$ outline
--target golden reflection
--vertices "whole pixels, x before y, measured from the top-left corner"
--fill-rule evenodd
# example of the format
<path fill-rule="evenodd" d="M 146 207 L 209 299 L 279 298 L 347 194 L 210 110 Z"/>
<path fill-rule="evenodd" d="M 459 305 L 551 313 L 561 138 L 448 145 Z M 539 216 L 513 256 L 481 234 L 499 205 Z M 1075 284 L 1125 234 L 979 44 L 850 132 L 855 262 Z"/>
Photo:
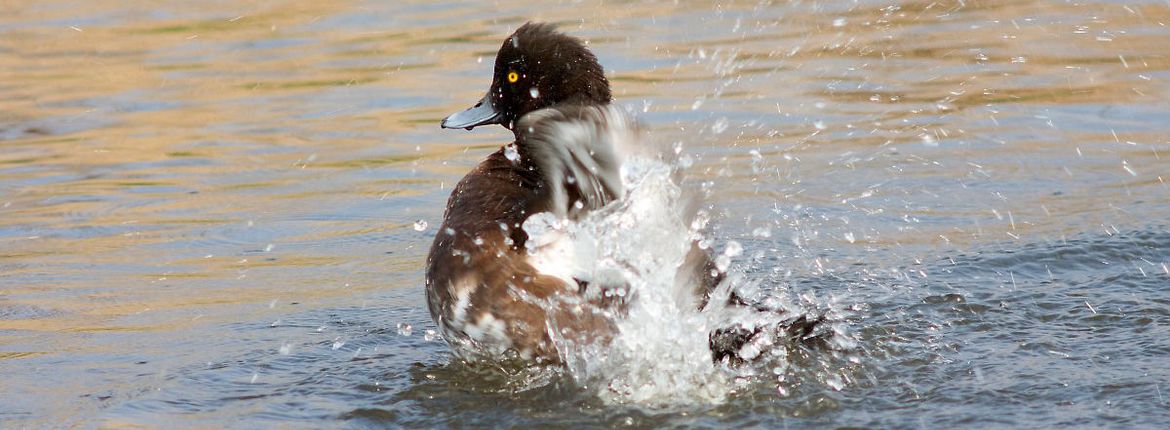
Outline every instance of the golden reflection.
<path fill-rule="evenodd" d="M 53 5 L 21 0 L 0 5 L 0 241 L 0 363 L 84 351 L 120 355 L 121 333 L 152 340 L 206 336 L 238 321 L 275 320 L 291 310 L 268 304 L 298 302 L 306 309 L 352 304 L 397 288 L 419 289 L 423 256 L 451 187 L 475 162 L 511 138 L 507 130 L 439 131 L 439 120 L 479 99 L 490 83 L 494 53 L 502 36 L 529 19 L 557 22 L 588 40 L 608 68 L 618 101 L 644 111 L 663 142 L 683 142 L 699 156 L 689 174 L 697 181 L 719 181 L 721 202 L 786 208 L 816 206 L 879 219 L 854 242 L 832 239 L 838 246 L 958 246 L 1023 236 L 1056 237 L 1076 230 L 1051 218 L 1065 216 L 1089 226 L 1143 217 L 1102 205 L 1101 192 L 1120 200 L 1166 201 L 1170 149 L 1164 124 L 1170 66 L 1163 23 L 1170 22 L 1170 3 L 998 1 L 816 2 L 603 2 L 566 2 L 535 10 L 522 1 L 485 2 L 433 9 L 420 2 L 116 2 L 100 0 Z M 182 351 L 145 351 L 149 354 L 205 356 L 215 353 L 193 344 Z M 710 122 L 724 116 L 732 126 L 722 134 L 709 132 Z M 414 220 L 430 220 L 429 231 L 414 231 Z M 24 305 L 45 311 L 5 313 Z"/>

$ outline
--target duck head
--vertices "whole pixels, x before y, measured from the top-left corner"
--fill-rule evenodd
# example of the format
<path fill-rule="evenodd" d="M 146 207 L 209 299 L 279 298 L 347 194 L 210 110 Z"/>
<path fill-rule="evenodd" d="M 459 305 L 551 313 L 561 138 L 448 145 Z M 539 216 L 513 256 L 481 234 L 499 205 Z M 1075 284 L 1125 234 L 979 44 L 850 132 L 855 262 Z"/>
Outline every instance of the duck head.
<path fill-rule="evenodd" d="M 595 57 L 580 40 L 556 31 L 553 25 L 530 22 L 522 26 L 506 39 L 497 54 L 492 83 L 486 95 L 471 108 L 448 116 L 440 123 L 443 128 L 464 128 L 469 130 L 480 125 L 499 124 L 511 129 L 516 120 L 528 112 L 562 103 L 607 104 L 611 99 L 611 93 L 602 68 Z"/>

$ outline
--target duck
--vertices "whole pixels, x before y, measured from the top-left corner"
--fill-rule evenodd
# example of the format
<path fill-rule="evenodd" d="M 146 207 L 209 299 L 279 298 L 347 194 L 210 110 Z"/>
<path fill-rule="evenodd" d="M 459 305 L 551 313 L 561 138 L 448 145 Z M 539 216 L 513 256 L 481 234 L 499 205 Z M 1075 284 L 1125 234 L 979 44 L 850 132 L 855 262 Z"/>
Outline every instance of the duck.
<path fill-rule="evenodd" d="M 455 185 L 447 202 L 441 226 L 436 233 L 426 261 L 425 292 L 429 313 L 456 355 L 466 360 L 517 360 L 548 365 L 562 361 L 550 332 L 552 325 L 580 340 L 602 342 L 614 335 L 614 321 L 603 312 L 582 312 L 580 303 L 620 315 L 625 301 L 596 291 L 622 287 L 620 282 L 579 279 L 537 260 L 529 250 L 525 221 L 537 214 L 552 214 L 558 218 L 577 219 L 624 196 L 618 172 L 623 160 L 631 154 L 652 149 L 620 144 L 626 140 L 613 138 L 614 133 L 642 133 L 646 132 L 623 110 L 612 105 L 612 93 L 602 65 L 581 40 L 561 32 L 552 24 L 526 22 L 505 39 L 496 54 L 491 83 L 485 95 L 469 108 L 446 117 L 440 124 L 443 129 L 467 129 L 497 124 L 513 132 L 513 139 L 480 162 Z M 712 292 L 723 278 L 707 251 L 695 245 L 677 270 L 693 288 L 698 309 L 707 306 Z M 734 358 L 735 350 L 759 332 L 758 328 L 730 327 L 712 331 L 710 344 L 714 360 Z M 806 337 L 814 324 L 806 321 L 782 329 Z M 733 294 L 722 302 L 748 304 Z M 556 301 L 558 297 L 581 298 L 576 301 Z"/>

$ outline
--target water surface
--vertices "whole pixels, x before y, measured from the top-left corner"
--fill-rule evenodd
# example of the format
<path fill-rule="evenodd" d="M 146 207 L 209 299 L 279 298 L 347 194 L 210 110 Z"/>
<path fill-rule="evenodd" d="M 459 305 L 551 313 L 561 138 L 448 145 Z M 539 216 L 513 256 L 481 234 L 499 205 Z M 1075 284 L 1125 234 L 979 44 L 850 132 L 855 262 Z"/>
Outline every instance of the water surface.
<path fill-rule="evenodd" d="M 141 5 L 104 1 L 6 2 L 0 12 L 0 427 L 465 427 L 695 426 L 778 427 L 1158 427 L 1170 421 L 1170 184 L 1170 28 L 1170 5 L 1157 1 L 763 2 L 564 2 L 535 9 L 524 2 L 159 2 Z M 797 350 L 783 381 L 766 374 L 721 402 L 650 406 L 606 402 L 561 378 L 535 386 L 461 364 L 436 338 L 423 300 L 421 267 L 451 185 L 511 135 L 505 130 L 439 131 L 439 119 L 477 100 L 487 88 L 494 51 L 509 32 L 529 19 L 556 22 L 587 41 L 609 71 L 617 101 L 637 110 L 659 140 L 681 143 L 692 162 L 689 185 L 710 190 L 716 247 L 735 239 L 746 249 L 735 264 L 763 285 L 832 309 L 858 345 L 850 352 Z"/>

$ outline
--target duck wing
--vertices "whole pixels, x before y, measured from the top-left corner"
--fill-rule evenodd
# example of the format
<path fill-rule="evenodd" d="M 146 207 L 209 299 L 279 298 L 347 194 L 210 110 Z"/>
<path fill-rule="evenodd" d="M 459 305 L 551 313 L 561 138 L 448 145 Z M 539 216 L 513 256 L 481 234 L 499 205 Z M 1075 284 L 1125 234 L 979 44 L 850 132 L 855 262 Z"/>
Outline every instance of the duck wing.
<path fill-rule="evenodd" d="M 644 148 L 645 129 L 622 109 L 611 105 L 569 105 L 536 110 L 522 117 L 517 124 L 517 142 L 539 170 L 549 188 L 552 204 L 551 210 L 557 217 L 576 219 L 583 213 L 601 208 L 610 202 L 624 196 L 620 170 L 623 160 L 635 153 L 653 154 L 652 148 Z"/>

